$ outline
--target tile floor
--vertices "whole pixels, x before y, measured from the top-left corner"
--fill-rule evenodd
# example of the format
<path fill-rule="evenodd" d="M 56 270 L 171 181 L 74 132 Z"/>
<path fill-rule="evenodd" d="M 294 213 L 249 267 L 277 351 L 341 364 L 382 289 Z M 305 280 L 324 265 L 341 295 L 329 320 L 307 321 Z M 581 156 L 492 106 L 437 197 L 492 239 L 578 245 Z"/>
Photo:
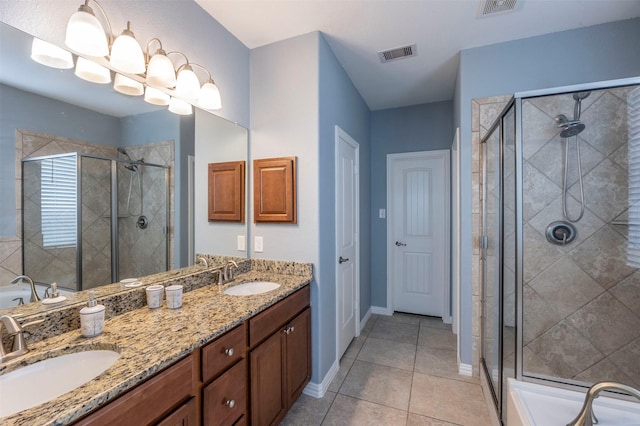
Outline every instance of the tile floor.
<path fill-rule="evenodd" d="M 373 425 L 442 426 L 453 425 L 486 426 L 491 424 L 481 387 L 478 378 L 458 375 L 456 363 L 456 337 L 441 320 L 428 317 L 396 313 L 392 317 L 372 315 L 359 337 L 352 342 L 340 362 L 340 369 L 324 397 L 320 399 L 302 395 L 284 419 L 281 425 Z"/>

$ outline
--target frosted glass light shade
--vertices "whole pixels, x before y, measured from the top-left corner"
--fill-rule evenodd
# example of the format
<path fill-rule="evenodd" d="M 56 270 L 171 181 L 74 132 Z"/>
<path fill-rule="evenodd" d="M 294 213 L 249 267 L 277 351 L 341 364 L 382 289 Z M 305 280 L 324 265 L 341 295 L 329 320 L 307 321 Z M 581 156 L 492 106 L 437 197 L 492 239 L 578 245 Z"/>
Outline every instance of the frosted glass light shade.
<path fill-rule="evenodd" d="M 150 60 L 147 68 L 146 81 L 148 85 L 157 87 L 172 88 L 176 87 L 176 76 L 173 64 L 169 58 L 164 53 L 157 53 L 152 56 Z"/>
<path fill-rule="evenodd" d="M 66 30 L 65 44 L 71 49 L 79 53 L 90 56 L 105 56 L 109 54 L 108 39 L 103 27 L 95 16 L 91 8 L 85 5 L 81 5 L 77 12 L 72 15 L 68 22 Z"/>
<path fill-rule="evenodd" d="M 169 105 L 170 99 L 169 95 L 153 87 L 147 86 L 145 90 L 145 94 L 144 99 L 147 102 L 151 104 L 164 106 Z"/>
<path fill-rule="evenodd" d="M 198 104 L 201 108 L 211 110 L 216 110 L 222 107 L 220 94 L 219 90 L 213 81 L 210 80 L 202 86 L 199 97 Z"/>
<path fill-rule="evenodd" d="M 115 78 L 114 85 L 114 89 L 119 92 L 127 95 L 134 96 L 141 96 L 144 92 L 144 88 L 142 84 L 130 78 L 120 74 L 116 73 Z"/>
<path fill-rule="evenodd" d="M 59 69 L 69 69 L 74 67 L 72 54 L 69 52 L 57 46 L 34 37 L 32 44 L 31 58 L 35 61 L 46 66 Z"/>
<path fill-rule="evenodd" d="M 192 105 L 185 101 L 174 97 L 171 97 L 169 104 L 168 110 L 176 114 L 181 115 L 188 115 L 192 114 Z"/>
<path fill-rule="evenodd" d="M 192 69 L 190 65 L 184 65 L 178 74 L 176 83 L 175 94 L 177 97 L 189 99 L 196 99 L 199 97 L 200 85 L 198 78 Z"/>
<path fill-rule="evenodd" d="M 141 74 L 145 72 L 145 64 L 144 55 L 140 46 L 134 37 L 132 32 L 127 29 L 125 29 L 121 35 L 117 37 L 112 46 L 111 51 L 110 63 L 116 70 L 133 74 Z"/>
<path fill-rule="evenodd" d="M 75 70 L 75 75 L 87 81 L 100 84 L 107 84 L 111 82 L 111 75 L 110 70 L 92 61 L 82 57 L 78 57 Z"/>

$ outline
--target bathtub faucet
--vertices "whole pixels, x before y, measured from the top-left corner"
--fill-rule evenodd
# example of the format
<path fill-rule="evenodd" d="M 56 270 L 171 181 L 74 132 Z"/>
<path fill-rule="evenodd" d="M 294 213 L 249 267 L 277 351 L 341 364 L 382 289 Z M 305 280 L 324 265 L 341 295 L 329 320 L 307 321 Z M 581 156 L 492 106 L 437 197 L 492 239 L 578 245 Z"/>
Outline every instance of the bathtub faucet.
<path fill-rule="evenodd" d="M 631 387 L 620 383 L 604 381 L 596 383 L 590 387 L 586 394 L 585 400 L 581 410 L 577 417 L 570 423 L 566 426 L 592 426 L 598 422 L 596 417 L 594 414 L 592 405 L 594 400 L 598 397 L 600 392 L 604 390 L 615 390 L 625 392 L 635 397 L 640 400 L 640 391 Z"/>
<path fill-rule="evenodd" d="M 19 282 L 26 281 L 30 284 L 30 289 L 31 293 L 30 302 L 36 302 L 41 300 L 36 291 L 34 281 L 29 277 L 25 275 L 19 275 L 11 281 L 11 285 Z"/>

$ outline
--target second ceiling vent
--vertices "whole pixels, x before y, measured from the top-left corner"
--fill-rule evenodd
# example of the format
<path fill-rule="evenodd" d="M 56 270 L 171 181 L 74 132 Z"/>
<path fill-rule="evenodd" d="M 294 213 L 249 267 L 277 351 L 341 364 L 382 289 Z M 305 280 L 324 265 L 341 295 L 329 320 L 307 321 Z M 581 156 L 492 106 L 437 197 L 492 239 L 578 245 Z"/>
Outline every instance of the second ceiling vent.
<path fill-rule="evenodd" d="M 412 57 L 417 55 L 417 48 L 415 43 L 413 44 L 396 48 L 380 51 L 378 53 L 379 58 L 382 63 L 385 63 L 401 59 Z"/>

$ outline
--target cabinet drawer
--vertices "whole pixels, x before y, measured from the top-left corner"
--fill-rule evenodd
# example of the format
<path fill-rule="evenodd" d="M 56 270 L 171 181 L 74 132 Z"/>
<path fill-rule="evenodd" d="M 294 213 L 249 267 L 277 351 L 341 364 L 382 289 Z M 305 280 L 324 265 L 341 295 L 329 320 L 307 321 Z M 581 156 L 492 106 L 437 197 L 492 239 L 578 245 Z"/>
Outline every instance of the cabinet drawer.
<path fill-rule="evenodd" d="M 243 359 L 217 379 L 203 389 L 203 424 L 208 426 L 217 425 L 231 425 L 242 416 L 246 414 L 247 408 L 247 361 Z"/>
<path fill-rule="evenodd" d="M 242 324 L 206 346 L 202 350 L 202 380 L 204 384 L 218 375 L 227 368 L 232 365 L 240 359 L 245 357 L 246 351 L 246 327 L 244 323 Z"/>
<path fill-rule="evenodd" d="M 140 425 L 149 424 L 165 416 L 181 403 L 193 395 L 194 360 L 192 354 L 188 357 L 158 374 L 146 382 L 133 389 L 87 417 L 81 420 L 76 424 L 83 425 Z"/>
<path fill-rule="evenodd" d="M 274 305 L 265 310 L 249 320 L 249 347 L 254 346 L 280 328 L 299 312 L 309 305 L 310 295 L 310 287 L 306 286 Z"/>
<path fill-rule="evenodd" d="M 155 426 L 196 426 L 196 402 L 195 398 L 191 398 L 189 401 L 181 406 L 168 416 Z"/>

